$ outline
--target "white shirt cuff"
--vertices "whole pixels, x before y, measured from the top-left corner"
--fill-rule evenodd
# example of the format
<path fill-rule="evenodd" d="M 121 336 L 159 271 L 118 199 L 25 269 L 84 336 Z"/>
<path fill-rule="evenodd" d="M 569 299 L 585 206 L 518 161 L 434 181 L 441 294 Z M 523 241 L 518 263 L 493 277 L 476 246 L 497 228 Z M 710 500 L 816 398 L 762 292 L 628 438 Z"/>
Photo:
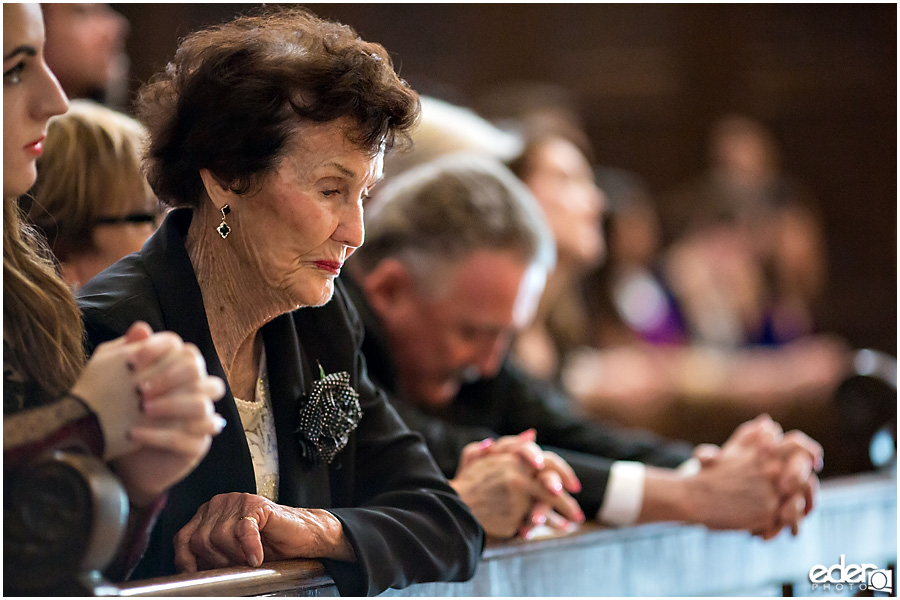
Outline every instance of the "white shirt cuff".
<path fill-rule="evenodd" d="M 602 504 L 597 516 L 598 520 L 609 525 L 623 526 L 632 525 L 637 521 L 642 507 L 646 469 L 643 463 L 628 461 L 617 461 L 612 464 L 606 490 Z"/>

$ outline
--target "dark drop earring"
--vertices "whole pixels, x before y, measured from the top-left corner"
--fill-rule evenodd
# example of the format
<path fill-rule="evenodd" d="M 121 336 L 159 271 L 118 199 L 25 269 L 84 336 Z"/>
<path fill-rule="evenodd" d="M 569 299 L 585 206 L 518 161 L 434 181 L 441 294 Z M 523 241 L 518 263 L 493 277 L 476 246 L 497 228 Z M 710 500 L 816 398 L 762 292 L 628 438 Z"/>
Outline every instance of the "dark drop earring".
<path fill-rule="evenodd" d="M 231 211 L 231 210 L 228 204 L 226 204 L 220 209 L 222 216 L 222 220 L 216 229 L 222 239 L 228 238 L 227 237 L 231 231 L 230 226 L 226 223 L 225 218 Z"/>

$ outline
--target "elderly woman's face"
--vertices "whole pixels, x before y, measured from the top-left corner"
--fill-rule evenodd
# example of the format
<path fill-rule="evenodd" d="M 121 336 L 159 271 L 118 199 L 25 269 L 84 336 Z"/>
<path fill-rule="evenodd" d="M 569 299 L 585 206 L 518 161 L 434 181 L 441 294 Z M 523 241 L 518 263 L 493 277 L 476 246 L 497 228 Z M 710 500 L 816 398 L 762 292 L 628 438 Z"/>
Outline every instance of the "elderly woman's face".
<path fill-rule="evenodd" d="M 382 176 L 383 154 L 371 155 L 347 140 L 345 132 L 350 121 L 339 119 L 328 123 L 303 126 L 289 141 L 289 152 L 259 191 L 246 197 L 227 218 L 250 260 L 269 287 L 286 295 L 298 306 L 318 306 L 330 301 L 335 281 L 346 258 L 364 242 L 363 201 L 372 187 Z"/>
<path fill-rule="evenodd" d="M 44 32 L 40 6 L 36 4 L 3 4 L 3 146 L 3 183 L 4 197 L 17 196 L 26 192 L 36 180 L 36 159 L 41 153 L 48 120 L 51 116 L 65 112 L 67 108 L 67 101 L 55 78 L 48 68 L 43 58 Z"/>

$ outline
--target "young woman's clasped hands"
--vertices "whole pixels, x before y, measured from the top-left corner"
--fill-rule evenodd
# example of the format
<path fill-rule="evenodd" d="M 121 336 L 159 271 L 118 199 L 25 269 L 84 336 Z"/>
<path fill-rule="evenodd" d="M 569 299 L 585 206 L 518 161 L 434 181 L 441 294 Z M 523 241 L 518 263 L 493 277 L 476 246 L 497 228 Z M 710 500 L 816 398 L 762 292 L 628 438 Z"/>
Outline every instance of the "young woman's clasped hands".
<path fill-rule="evenodd" d="M 170 332 L 153 332 L 145 322 L 135 322 L 123 337 L 99 346 L 71 391 L 71 395 L 86 403 L 98 417 L 104 437 L 104 459 L 110 462 L 126 489 L 133 504 L 142 505 L 149 503 L 191 471 L 208 451 L 212 436 L 222 431 L 225 421 L 213 408 L 213 401 L 221 398 L 225 390 L 224 383 L 220 378 L 207 375 L 205 362 L 195 345 L 181 341 L 181 337 Z M 118 402 L 108 402 L 111 397 L 118 398 Z"/>

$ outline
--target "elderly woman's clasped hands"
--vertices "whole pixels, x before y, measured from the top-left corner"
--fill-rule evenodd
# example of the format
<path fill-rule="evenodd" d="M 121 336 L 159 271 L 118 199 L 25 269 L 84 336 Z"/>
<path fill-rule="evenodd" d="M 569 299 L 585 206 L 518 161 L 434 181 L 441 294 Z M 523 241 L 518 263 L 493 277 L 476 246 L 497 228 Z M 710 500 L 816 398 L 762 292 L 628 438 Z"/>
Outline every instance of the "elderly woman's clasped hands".
<path fill-rule="evenodd" d="M 174 537 L 175 561 L 180 572 L 191 572 L 240 564 L 256 567 L 267 561 L 307 556 L 347 561 L 355 560 L 353 547 L 342 533 L 340 521 L 327 510 L 290 507 L 278 504 L 256 494 L 234 492 L 216 495 L 208 502 L 202 505 L 190 522 Z"/>

